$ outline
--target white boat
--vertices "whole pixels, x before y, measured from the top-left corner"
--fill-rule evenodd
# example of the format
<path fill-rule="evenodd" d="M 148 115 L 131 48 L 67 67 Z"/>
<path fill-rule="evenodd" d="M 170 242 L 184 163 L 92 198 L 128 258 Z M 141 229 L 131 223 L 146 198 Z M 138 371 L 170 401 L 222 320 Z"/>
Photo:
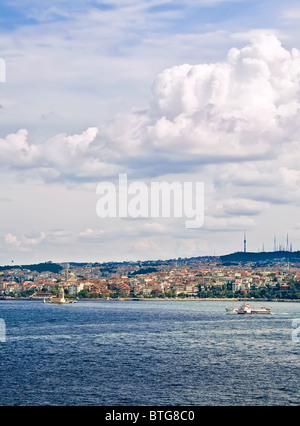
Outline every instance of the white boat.
<path fill-rule="evenodd" d="M 245 301 L 243 304 L 237 311 L 238 314 L 270 314 L 272 313 L 271 308 L 262 307 L 258 308 L 252 307 L 248 304 L 247 305 Z"/>

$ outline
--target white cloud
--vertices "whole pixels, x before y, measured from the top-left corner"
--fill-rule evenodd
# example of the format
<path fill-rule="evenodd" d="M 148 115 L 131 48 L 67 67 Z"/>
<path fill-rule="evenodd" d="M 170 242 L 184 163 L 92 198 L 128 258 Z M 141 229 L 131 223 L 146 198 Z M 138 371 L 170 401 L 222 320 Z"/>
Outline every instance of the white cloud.
<path fill-rule="evenodd" d="M 277 172 L 280 167 L 293 168 L 299 153 L 299 116 L 300 112 L 299 91 L 299 83 L 293 80 L 291 65 L 294 53 L 285 49 L 274 34 L 251 34 L 251 42 L 242 49 L 233 48 L 229 52 L 226 60 L 222 62 L 196 65 L 180 65 L 165 70 L 157 78 L 153 86 L 153 97 L 149 113 L 135 114 L 118 117 L 107 127 L 100 129 L 100 137 L 109 139 L 110 145 L 105 147 L 112 159 L 116 155 L 113 151 L 120 153 L 124 159 L 124 164 L 134 166 L 138 170 L 138 163 L 153 169 L 153 173 L 179 172 L 196 169 L 197 165 L 206 166 L 207 179 L 213 179 L 219 187 L 230 184 L 237 185 L 275 186 L 282 182 Z M 220 164 L 216 170 L 214 164 Z"/>
<path fill-rule="evenodd" d="M 16 236 L 11 233 L 4 235 L 4 238 L 7 245 L 11 250 L 17 250 L 23 252 L 31 252 L 34 248 L 34 247 L 39 245 L 39 244 L 45 240 L 46 236 L 45 232 L 41 232 L 40 235 L 34 236 L 26 236 L 18 237 Z"/>
<path fill-rule="evenodd" d="M 276 142 L 281 142 L 282 134 L 286 129 L 281 126 L 280 120 L 282 111 L 293 104 L 289 117 L 295 117 L 295 112 L 299 110 L 299 86 L 291 80 L 291 54 L 281 46 L 279 40 L 274 36 L 261 35 L 253 40 L 251 44 L 242 49 L 231 49 L 225 62 L 214 64 L 184 65 L 165 70 L 156 80 L 154 87 L 154 97 L 157 114 L 161 116 L 153 125 L 151 134 L 154 145 L 158 147 L 172 146 L 181 153 L 206 156 L 213 152 L 215 160 L 219 157 L 245 158 L 254 155 L 262 158 Z"/>
<path fill-rule="evenodd" d="M 8 171 L 11 170 L 15 172 L 21 171 L 23 178 L 26 176 L 44 179 L 46 181 L 57 181 L 76 180 L 83 181 L 92 179 L 99 179 L 103 176 L 114 175 L 119 168 L 113 164 L 108 163 L 94 156 L 91 145 L 95 140 L 98 132 L 98 128 L 89 128 L 81 134 L 70 135 L 60 134 L 39 144 L 29 143 L 27 130 L 21 130 L 14 134 L 10 134 L 5 138 L 0 140 L 0 166 Z"/>
<path fill-rule="evenodd" d="M 88 228 L 84 231 L 80 232 L 79 236 L 81 239 L 96 240 L 96 241 L 101 240 L 102 236 L 106 233 L 101 229 L 97 230 L 95 230 L 91 228 Z"/>

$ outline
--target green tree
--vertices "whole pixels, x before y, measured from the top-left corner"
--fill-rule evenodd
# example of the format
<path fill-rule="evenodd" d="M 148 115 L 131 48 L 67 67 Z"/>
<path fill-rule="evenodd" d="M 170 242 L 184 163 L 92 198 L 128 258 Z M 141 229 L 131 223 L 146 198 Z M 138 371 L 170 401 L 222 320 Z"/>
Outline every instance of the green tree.
<path fill-rule="evenodd" d="M 89 293 L 87 289 L 85 289 L 81 290 L 78 294 L 78 297 L 81 298 L 87 298 L 89 297 L 88 293 Z"/>

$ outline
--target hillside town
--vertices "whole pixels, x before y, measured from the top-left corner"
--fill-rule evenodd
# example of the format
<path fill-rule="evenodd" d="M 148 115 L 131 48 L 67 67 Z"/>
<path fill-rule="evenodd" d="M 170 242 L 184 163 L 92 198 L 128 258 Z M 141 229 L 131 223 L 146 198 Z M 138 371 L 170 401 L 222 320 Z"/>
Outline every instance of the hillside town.
<path fill-rule="evenodd" d="M 128 298 L 148 299 L 153 298 L 241 298 L 246 297 L 269 299 L 300 299 L 300 263 L 290 263 L 285 261 L 271 262 L 261 265 L 246 263 L 226 263 L 217 258 L 193 258 L 162 261 L 109 263 L 88 263 L 82 264 L 70 263 L 52 264 L 52 262 L 41 264 L 42 268 L 12 267 L 3 268 L 0 272 L 0 298 L 27 298 L 36 299 L 50 297 L 58 293 L 63 287 L 66 297 L 78 299 L 101 299 L 110 300 Z"/>

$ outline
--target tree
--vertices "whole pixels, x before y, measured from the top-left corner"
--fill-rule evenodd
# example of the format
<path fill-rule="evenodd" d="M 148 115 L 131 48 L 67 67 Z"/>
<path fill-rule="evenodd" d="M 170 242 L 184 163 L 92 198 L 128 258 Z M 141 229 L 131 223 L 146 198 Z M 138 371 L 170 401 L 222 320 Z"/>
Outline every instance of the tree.
<path fill-rule="evenodd" d="M 89 293 L 87 289 L 85 289 L 81 290 L 78 294 L 78 297 L 81 298 L 87 298 L 89 297 L 88 293 Z"/>
<path fill-rule="evenodd" d="M 176 297 L 176 293 L 172 290 L 170 290 L 165 293 L 166 295 L 166 297 L 174 298 Z"/>

